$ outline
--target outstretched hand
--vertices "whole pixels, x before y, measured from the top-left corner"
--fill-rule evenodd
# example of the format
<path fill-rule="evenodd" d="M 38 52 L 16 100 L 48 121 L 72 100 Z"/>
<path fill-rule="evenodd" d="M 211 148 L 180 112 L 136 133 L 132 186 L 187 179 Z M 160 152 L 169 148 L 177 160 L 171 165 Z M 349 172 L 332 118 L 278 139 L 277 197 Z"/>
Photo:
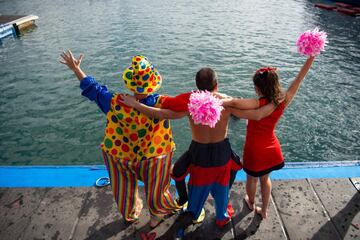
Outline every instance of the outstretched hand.
<path fill-rule="evenodd" d="M 68 66 L 68 68 L 74 72 L 78 79 L 80 81 L 86 77 L 86 74 L 80 69 L 81 62 L 84 56 L 83 54 L 80 54 L 79 58 L 75 58 L 70 50 L 69 49 L 66 53 L 65 50 L 60 56 L 59 62 L 67 66 Z"/>
<path fill-rule="evenodd" d="M 61 57 L 59 61 L 61 63 L 68 66 L 71 70 L 75 71 L 78 69 L 80 69 L 80 65 L 82 60 L 84 56 L 83 54 L 80 54 L 79 58 L 75 58 L 72 53 L 71 50 L 68 50 L 66 53 L 65 51 L 60 55 Z"/>
<path fill-rule="evenodd" d="M 225 94 L 218 92 L 212 92 L 213 95 L 220 99 L 230 99 L 233 98 Z"/>
<path fill-rule="evenodd" d="M 119 102 L 124 104 L 130 107 L 134 107 L 135 108 L 138 103 L 139 105 L 139 103 L 134 96 L 133 96 L 126 94 L 120 94 Z"/>
<path fill-rule="evenodd" d="M 222 100 L 222 104 L 225 108 L 226 107 L 231 105 L 231 101 L 234 99 L 232 97 L 222 93 L 216 92 L 211 93 L 216 97 Z"/>

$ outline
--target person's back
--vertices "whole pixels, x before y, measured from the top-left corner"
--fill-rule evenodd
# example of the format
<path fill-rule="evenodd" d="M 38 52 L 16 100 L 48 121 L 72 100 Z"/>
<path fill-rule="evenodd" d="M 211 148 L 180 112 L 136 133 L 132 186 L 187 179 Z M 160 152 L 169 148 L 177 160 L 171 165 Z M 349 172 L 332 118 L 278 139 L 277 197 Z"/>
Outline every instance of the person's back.
<path fill-rule="evenodd" d="M 193 120 L 189 116 L 189 120 L 192 131 L 192 140 L 202 143 L 213 143 L 221 141 L 225 139 L 227 135 L 228 123 L 230 115 L 230 112 L 228 108 L 224 108 L 221 114 L 221 118 L 217 123 L 214 128 L 208 126 L 197 124 L 195 124 Z M 197 72 L 196 77 L 196 84 L 199 90 L 205 90 L 211 92 L 217 92 L 218 88 L 217 81 L 217 75 L 215 71 L 210 68 L 202 68 Z"/>
<path fill-rule="evenodd" d="M 190 177 L 188 185 L 188 206 L 187 211 L 191 212 L 196 220 L 200 214 L 206 200 L 210 192 L 216 203 L 216 224 L 221 227 L 228 223 L 232 213 L 227 211 L 228 205 L 228 198 L 230 175 L 232 166 L 231 155 L 232 151 L 227 136 L 228 123 L 230 115 L 229 109 L 223 108 L 220 119 L 216 124 L 214 128 L 199 124 L 195 124 L 189 115 L 189 121 L 192 132 L 192 141 L 189 147 L 189 153 L 190 165 L 189 169 Z M 217 92 L 217 76 L 215 71 L 209 68 L 202 68 L 196 75 L 196 84 L 199 90 L 205 90 L 211 92 Z"/>
<path fill-rule="evenodd" d="M 224 110 L 222 111 L 220 120 L 217 123 L 214 128 L 212 128 L 208 126 L 203 125 L 195 124 L 193 120 L 189 117 L 189 122 L 191 127 L 192 133 L 192 140 L 196 141 L 200 143 L 214 143 L 222 141 L 226 138 L 227 134 L 229 118 L 231 114 L 230 110 L 228 108 L 224 108 Z"/>
<path fill-rule="evenodd" d="M 249 120 L 247 125 L 246 132 L 246 138 L 244 146 L 243 157 L 243 161 L 247 164 L 244 164 L 244 170 L 248 172 L 253 174 L 254 171 L 259 171 L 259 172 L 270 169 L 274 170 L 278 168 L 282 168 L 284 166 L 283 159 L 284 159 L 281 150 L 280 144 L 276 136 L 275 132 L 275 128 L 285 109 L 285 102 L 281 102 L 278 106 L 270 115 L 258 121 L 253 120 Z M 269 102 L 266 98 L 262 97 L 258 100 L 261 107 Z"/>

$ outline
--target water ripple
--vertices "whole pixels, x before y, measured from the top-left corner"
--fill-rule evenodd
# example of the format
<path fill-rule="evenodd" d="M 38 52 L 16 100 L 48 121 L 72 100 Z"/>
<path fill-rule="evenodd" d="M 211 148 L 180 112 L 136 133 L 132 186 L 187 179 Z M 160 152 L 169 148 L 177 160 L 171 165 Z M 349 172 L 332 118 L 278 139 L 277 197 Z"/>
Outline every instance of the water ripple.
<path fill-rule="evenodd" d="M 214 68 L 219 73 L 219 89 L 233 96 L 255 97 L 251 77 L 256 69 L 265 65 L 278 66 L 283 86 L 287 87 L 296 75 L 305 58 L 296 54 L 295 41 L 299 33 L 317 26 L 328 32 L 330 42 L 325 53 L 317 58 L 296 98 L 279 123 L 277 131 L 287 161 L 359 160 L 360 152 L 360 108 L 360 71 L 359 67 L 360 57 L 359 41 L 360 37 L 360 19 L 337 13 L 314 8 L 313 1 L 282 0 L 278 1 L 218 1 L 212 0 L 207 2 L 186 0 L 174 2 L 170 0 L 143 2 L 113 0 L 103 1 L 74 1 L 72 7 L 60 0 L 50 1 L 37 0 L 29 1 L 0 1 L 1 14 L 25 14 L 30 13 L 38 15 L 37 26 L 23 33 L 18 39 L 6 38 L 0 46 L 1 105 L 0 112 L 0 153 L 1 164 L 17 165 L 22 164 L 102 164 L 98 145 L 101 141 L 105 122 L 104 116 L 97 107 L 80 96 L 79 83 L 65 67 L 57 62 L 60 51 L 71 48 L 76 55 L 84 51 L 83 69 L 114 91 L 125 91 L 121 78 L 121 72 L 129 63 L 132 55 L 141 54 L 148 56 L 161 73 L 164 83 L 160 93 L 172 95 L 195 89 L 194 77 L 199 68 L 206 66 Z M 186 149 L 190 141 L 190 128 L 184 119 L 172 123 L 178 150 L 175 158 Z M 234 147 L 241 155 L 246 126 L 244 121 L 231 121 L 229 136 Z"/>

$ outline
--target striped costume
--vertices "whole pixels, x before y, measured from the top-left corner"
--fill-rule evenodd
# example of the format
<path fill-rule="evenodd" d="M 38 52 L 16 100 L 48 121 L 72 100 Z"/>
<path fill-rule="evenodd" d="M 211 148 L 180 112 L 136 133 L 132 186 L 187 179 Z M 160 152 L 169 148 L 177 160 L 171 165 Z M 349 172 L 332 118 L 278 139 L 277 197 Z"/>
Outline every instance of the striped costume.
<path fill-rule="evenodd" d="M 80 83 L 80 88 L 83 90 L 82 95 L 97 103 L 101 110 L 107 115 L 107 121 L 104 139 L 101 145 L 105 164 L 109 173 L 113 193 L 120 212 L 127 221 L 133 221 L 138 218 L 139 212 L 135 208 L 136 201 L 141 201 L 138 197 L 138 180 L 143 181 L 145 190 L 146 198 L 149 208 L 150 214 L 154 216 L 160 217 L 171 212 L 177 208 L 175 201 L 169 193 L 170 181 L 170 173 L 172 154 L 175 149 L 175 145 L 172 138 L 172 133 L 169 121 L 150 118 L 136 110 L 118 102 L 119 95 L 110 93 L 106 87 L 98 84 L 93 77 L 87 76 Z M 161 102 L 162 96 L 153 93 L 140 101 L 148 106 L 161 106 Z"/>

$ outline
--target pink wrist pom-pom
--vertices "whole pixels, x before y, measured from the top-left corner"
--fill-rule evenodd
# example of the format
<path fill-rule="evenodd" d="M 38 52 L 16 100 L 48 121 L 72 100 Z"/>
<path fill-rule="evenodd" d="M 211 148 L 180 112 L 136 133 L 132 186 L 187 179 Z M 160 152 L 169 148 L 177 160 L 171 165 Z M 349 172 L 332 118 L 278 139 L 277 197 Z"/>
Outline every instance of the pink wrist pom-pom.
<path fill-rule="evenodd" d="M 188 105 L 188 109 L 191 116 L 195 124 L 199 124 L 211 126 L 209 127 L 214 128 L 216 124 L 220 119 L 223 108 L 222 104 L 222 100 L 215 97 L 211 92 L 205 91 L 196 91 L 191 94 Z"/>
<path fill-rule="evenodd" d="M 319 31 L 319 30 L 320 29 L 316 28 L 312 31 L 309 30 L 301 34 L 297 40 L 297 44 L 298 52 L 300 55 L 313 56 L 319 55 L 321 51 L 324 51 L 324 46 L 325 48 L 326 43 L 328 43 L 327 38 L 327 33 L 323 31 Z"/>

